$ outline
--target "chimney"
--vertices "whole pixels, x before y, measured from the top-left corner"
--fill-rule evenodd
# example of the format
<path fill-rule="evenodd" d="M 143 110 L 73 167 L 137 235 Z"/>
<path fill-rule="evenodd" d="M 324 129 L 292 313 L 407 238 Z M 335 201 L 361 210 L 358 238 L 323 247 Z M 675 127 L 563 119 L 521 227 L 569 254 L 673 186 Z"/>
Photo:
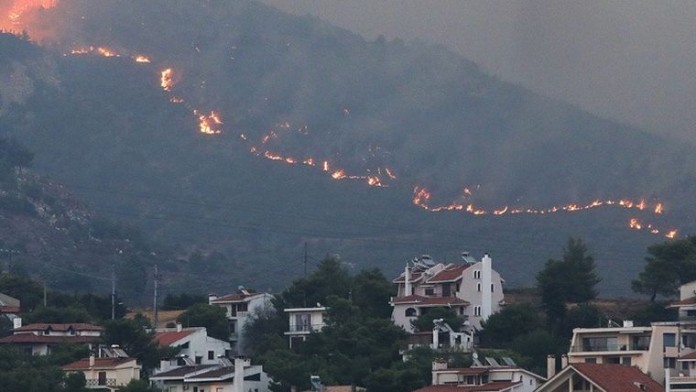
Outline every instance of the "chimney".
<path fill-rule="evenodd" d="M 555 375 L 556 371 L 556 357 L 553 355 L 548 355 L 547 358 L 547 380 L 552 378 Z"/>
<path fill-rule="evenodd" d="M 208 300 L 210 306 L 214 300 L 215 301 L 218 298 L 216 294 L 212 293 L 209 293 L 208 296 Z"/>
<path fill-rule="evenodd" d="M 561 369 L 565 369 L 568 365 L 568 356 L 565 354 L 564 353 L 561 357 Z"/>
<path fill-rule="evenodd" d="M 181 323 L 177 323 L 176 326 L 176 332 L 181 332 L 183 328 Z"/>
<path fill-rule="evenodd" d="M 92 368 L 95 366 L 95 356 L 92 352 L 89 357 L 89 367 Z"/>
<path fill-rule="evenodd" d="M 411 285 L 411 269 L 409 265 L 407 264 L 405 268 L 405 289 L 404 296 L 408 296 L 411 295 L 412 290 Z"/>
<path fill-rule="evenodd" d="M 22 318 L 18 317 L 15 317 L 13 320 L 13 328 L 16 329 L 21 328 L 22 326 Z"/>
<path fill-rule="evenodd" d="M 234 358 L 234 373 L 233 388 L 233 392 L 244 392 L 244 369 L 245 365 L 249 365 L 250 363 L 248 359 L 244 357 L 238 356 Z"/>
<path fill-rule="evenodd" d="M 481 320 L 484 321 L 490 317 L 492 313 L 492 260 L 488 254 L 486 253 L 482 259 L 481 264 Z"/>

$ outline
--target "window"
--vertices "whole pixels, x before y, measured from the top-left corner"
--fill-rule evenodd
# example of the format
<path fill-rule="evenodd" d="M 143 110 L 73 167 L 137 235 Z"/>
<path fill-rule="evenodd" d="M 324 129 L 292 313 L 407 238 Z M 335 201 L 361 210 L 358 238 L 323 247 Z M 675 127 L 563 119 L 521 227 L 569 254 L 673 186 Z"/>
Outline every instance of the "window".
<path fill-rule="evenodd" d="M 481 271 L 480 270 L 477 270 L 473 271 L 474 280 L 475 279 L 480 279 L 481 275 Z"/>
<path fill-rule="evenodd" d="M 428 296 L 433 296 L 434 294 L 434 289 L 432 288 L 425 288 L 425 295 Z"/>
<path fill-rule="evenodd" d="M 451 285 L 447 283 L 446 283 L 442 285 L 442 295 L 443 297 L 447 297 L 451 296 Z"/>
<path fill-rule="evenodd" d="M 663 336 L 663 347 L 675 347 L 676 345 L 676 334 L 672 333 L 664 333 Z"/>
<path fill-rule="evenodd" d="M 237 305 L 237 310 L 240 312 L 246 312 L 248 309 L 248 304 L 246 303 L 241 303 Z"/>
<path fill-rule="evenodd" d="M 417 312 L 415 308 L 407 308 L 405 311 L 405 316 L 408 317 L 413 317 L 417 316 Z"/>
<path fill-rule="evenodd" d="M 672 369 L 676 368 L 676 358 L 671 358 L 668 357 L 664 358 L 664 368 L 668 368 Z"/>
<path fill-rule="evenodd" d="M 481 292 L 481 283 L 477 283 L 477 291 L 480 292 Z"/>
<path fill-rule="evenodd" d="M 229 324 L 229 330 L 231 334 L 235 334 L 236 332 L 236 323 L 235 321 L 231 321 Z"/>
<path fill-rule="evenodd" d="M 197 365 L 202 363 L 202 356 L 195 356 L 195 364 L 197 364 Z"/>
<path fill-rule="evenodd" d="M 210 350 L 208 352 L 208 360 L 214 360 L 215 356 L 214 355 L 214 351 Z"/>
<path fill-rule="evenodd" d="M 624 365 L 631 366 L 631 357 L 622 357 L 621 360 L 621 364 Z"/>
<path fill-rule="evenodd" d="M 494 284 L 491 284 L 491 292 L 494 292 Z"/>
<path fill-rule="evenodd" d="M 597 363 L 597 359 L 594 357 L 589 357 L 585 358 L 585 363 Z"/>
<path fill-rule="evenodd" d="M 481 307 L 479 306 L 475 306 L 474 309 L 474 316 L 480 316 L 481 314 Z"/>

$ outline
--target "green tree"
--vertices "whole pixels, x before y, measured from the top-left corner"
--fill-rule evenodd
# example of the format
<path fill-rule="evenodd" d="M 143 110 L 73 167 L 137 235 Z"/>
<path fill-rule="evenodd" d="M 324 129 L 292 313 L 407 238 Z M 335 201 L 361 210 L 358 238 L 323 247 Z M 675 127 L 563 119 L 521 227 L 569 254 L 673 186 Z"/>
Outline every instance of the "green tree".
<path fill-rule="evenodd" d="M 226 341 L 230 335 L 229 325 L 224 308 L 218 306 L 198 303 L 190 307 L 177 318 L 177 322 L 181 323 L 185 327 L 205 327 L 209 336 Z"/>
<path fill-rule="evenodd" d="M 147 332 L 142 324 L 136 321 L 127 319 L 119 319 L 105 322 L 105 330 L 102 339 L 105 344 L 110 345 L 116 344 L 132 357 L 137 358 L 141 363 L 145 372 L 159 365 L 159 361 L 162 357 L 163 351 L 159 349 L 153 339 L 154 334 Z"/>
<path fill-rule="evenodd" d="M 415 330 L 422 332 L 430 331 L 434 328 L 433 320 L 441 319 L 451 327 L 454 331 L 459 331 L 465 320 L 462 316 L 458 315 L 454 309 L 446 307 L 434 307 L 425 312 L 412 321 L 411 323 Z"/>
<path fill-rule="evenodd" d="M 684 239 L 656 244 L 648 247 L 649 256 L 645 259 L 647 263 L 637 279 L 632 282 L 632 290 L 638 293 L 649 295 L 651 302 L 655 301 L 657 296 L 672 297 L 677 293 L 680 285 L 691 281 L 696 280 L 696 236 L 691 236 Z"/>
<path fill-rule="evenodd" d="M 539 310 L 529 304 L 512 304 L 504 307 L 501 311 L 490 316 L 487 320 L 482 323 L 482 330 L 479 334 L 480 343 L 483 347 L 502 348 L 507 348 L 516 338 L 530 333 L 536 330 L 544 328 L 544 320 Z"/>
<path fill-rule="evenodd" d="M 581 239 L 569 238 L 563 253 L 563 260 L 548 260 L 543 269 L 537 276 L 537 288 L 547 315 L 547 321 L 552 325 L 556 324 L 566 316 L 566 303 L 571 302 L 578 303 L 590 301 L 596 297 L 597 293 L 595 287 L 601 280 L 597 274 L 593 257 L 587 255 L 587 249 Z"/>

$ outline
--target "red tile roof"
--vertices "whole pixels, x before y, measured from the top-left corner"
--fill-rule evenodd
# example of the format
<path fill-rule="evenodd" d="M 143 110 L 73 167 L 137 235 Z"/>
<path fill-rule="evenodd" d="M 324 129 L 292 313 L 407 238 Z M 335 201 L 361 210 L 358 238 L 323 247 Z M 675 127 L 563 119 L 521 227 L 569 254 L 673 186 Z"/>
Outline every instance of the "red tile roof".
<path fill-rule="evenodd" d="M 688 354 L 684 355 L 679 358 L 679 360 L 696 360 L 696 351 L 695 351 Z"/>
<path fill-rule="evenodd" d="M 412 271 L 411 273 L 411 277 L 410 282 L 415 282 L 419 280 L 423 277 L 422 271 Z M 393 280 L 393 283 L 404 283 L 405 281 L 405 275 L 403 272 L 400 276 Z"/>
<path fill-rule="evenodd" d="M 16 314 L 20 312 L 20 307 L 18 306 L 0 305 L 0 314 Z"/>
<path fill-rule="evenodd" d="M 248 298 L 259 295 L 260 293 L 254 290 L 250 289 L 242 289 L 244 290 L 239 290 L 235 292 L 215 299 L 210 301 L 213 305 L 215 303 L 228 302 L 239 302 L 243 301 Z"/>
<path fill-rule="evenodd" d="M 196 332 L 198 330 L 194 328 L 195 329 L 187 329 L 180 331 L 166 332 L 162 332 L 156 333 L 153 339 L 159 346 L 164 347 L 169 346 L 174 343 Z"/>
<path fill-rule="evenodd" d="M 83 323 L 60 324 L 56 323 L 53 324 L 49 323 L 37 323 L 35 324 L 31 324 L 12 330 L 15 332 L 25 332 L 42 331 L 50 329 L 54 331 L 61 332 L 65 332 L 71 329 L 75 331 L 102 331 L 105 329 L 103 327 L 91 324 Z"/>
<path fill-rule="evenodd" d="M 664 388 L 654 380 L 645 374 L 636 367 L 614 364 L 573 363 L 568 366 L 573 368 L 580 374 L 590 380 L 604 390 L 608 392 L 663 392 Z"/>
<path fill-rule="evenodd" d="M 78 336 L 70 335 L 60 336 L 36 335 L 28 333 L 23 333 L 5 337 L 0 340 L 0 344 L 47 344 L 70 343 L 94 343 L 100 341 L 101 337 L 97 336 Z"/>
<path fill-rule="evenodd" d="M 415 392 L 484 392 L 507 391 L 521 383 L 519 382 L 493 382 L 481 385 L 432 385 L 423 387 L 414 391 Z"/>
<path fill-rule="evenodd" d="M 427 280 L 428 283 L 451 282 L 459 280 L 463 277 L 463 272 L 473 265 L 469 264 L 450 264 L 444 269 Z"/>
<path fill-rule="evenodd" d="M 696 303 L 696 297 L 693 297 L 678 301 L 672 303 L 667 306 L 668 308 L 685 306 L 686 305 L 695 305 Z"/>
<path fill-rule="evenodd" d="M 90 358 L 84 358 L 72 363 L 63 366 L 63 370 L 81 370 L 93 368 L 98 368 L 103 369 L 115 368 L 121 365 L 132 361 L 135 366 L 137 363 L 135 358 L 95 358 L 94 360 L 95 362 L 94 367 L 89 366 Z"/>
<path fill-rule="evenodd" d="M 469 305 L 469 302 L 464 300 L 457 297 L 427 297 L 416 295 L 409 295 L 411 296 L 400 297 L 396 297 L 392 298 L 392 303 L 396 305 L 397 304 L 413 304 L 417 306 L 444 306 L 451 305 L 464 306 Z"/>

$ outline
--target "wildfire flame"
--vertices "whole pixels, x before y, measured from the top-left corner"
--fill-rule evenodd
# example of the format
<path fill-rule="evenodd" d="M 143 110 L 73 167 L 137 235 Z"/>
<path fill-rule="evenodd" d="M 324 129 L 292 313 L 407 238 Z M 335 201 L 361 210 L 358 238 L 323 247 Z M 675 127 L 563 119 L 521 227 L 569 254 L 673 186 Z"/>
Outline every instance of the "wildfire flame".
<path fill-rule="evenodd" d="M 161 71 L 160 83 L 161 87 L 164 91 L 170 92 L 172 89 L 174 85 L 174 79 L 173 81 L 174 74 L 173 70 L 170 68 L 168 68 Z"/>
<path fill-rule="evenodd" d="M 224 124 L 218 112 L 212 111 L 208 114 L 201 114 L 197 112 L 199 111 L 194 111 L 194 115 L 197 115 L 199 120 L 199 131 L 204 134 L 212 135 L 221 133 L 220 125 Z"/>

